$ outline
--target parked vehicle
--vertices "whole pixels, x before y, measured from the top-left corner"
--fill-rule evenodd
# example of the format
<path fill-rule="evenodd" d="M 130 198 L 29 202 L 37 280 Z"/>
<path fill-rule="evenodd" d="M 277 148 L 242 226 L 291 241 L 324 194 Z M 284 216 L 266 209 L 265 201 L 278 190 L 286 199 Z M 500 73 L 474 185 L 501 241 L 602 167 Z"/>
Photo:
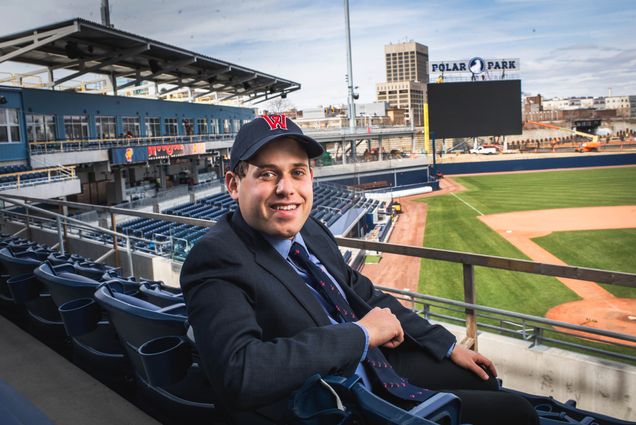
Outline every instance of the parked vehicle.
<path fill-rule="evenodd" d="M 498 154 L 499 150 L 495 147 L 491 146 L 485 146 L 483 145 L 473 149 L 470 149 L 470 153 L 481 154 L 489 155 L 492 154 Z"/>

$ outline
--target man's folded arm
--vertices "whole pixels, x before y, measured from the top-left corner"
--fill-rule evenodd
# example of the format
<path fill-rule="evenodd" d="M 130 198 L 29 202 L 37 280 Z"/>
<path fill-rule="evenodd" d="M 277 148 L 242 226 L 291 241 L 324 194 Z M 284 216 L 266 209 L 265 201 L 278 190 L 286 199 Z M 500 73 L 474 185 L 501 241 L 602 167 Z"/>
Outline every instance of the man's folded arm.
<path fill-rule="evenodd" d="M 441 359 L 448 356 L 456 342 L 455 336 L 441 325 L 434 325 L 424 318 L 404 306 L 393 296 L 376 289 L 371 281 L 365 276 L 347 266 L 354 291 L 368 304 L 373 307 L 389 308 L 396 316 L 402 325 L 405 334 L 412 338 L 418 344 L 429 352 L 438 359 Z"/>

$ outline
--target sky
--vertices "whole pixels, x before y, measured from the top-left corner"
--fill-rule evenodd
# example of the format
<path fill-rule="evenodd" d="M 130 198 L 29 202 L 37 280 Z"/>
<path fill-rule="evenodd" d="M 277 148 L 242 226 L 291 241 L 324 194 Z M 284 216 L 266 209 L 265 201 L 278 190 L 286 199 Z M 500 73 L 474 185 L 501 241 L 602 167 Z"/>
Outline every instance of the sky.
<path fill-rule="evenodd" d="M 385 81 L 384 45 L 412 40 L 428 46 L 430 61 L 451 61 L 473 58 L 520 58 L 522 90 L 527 95 L 541 94 L 545 97 L 606 96 L 610 90 L 613 95 L 636 95 L 636 0 L 349 0 L 354 83 L 363 103 L 375 101 L 375 84 Z M 288 101 L 297 108 L 345 104 L 347 100 L 347 65 L 344 8 L 343 1 L 329 0 L 110 0 L 111 22 L 119 29 L 300 83 L 302 88 L 288 96 Z M 100 0 L 0 0 L 1 36 L 76 17 L 100 22 Z M 14 64 L 0 64 L 0 72 L 15 71 L 20 69 Z"/>

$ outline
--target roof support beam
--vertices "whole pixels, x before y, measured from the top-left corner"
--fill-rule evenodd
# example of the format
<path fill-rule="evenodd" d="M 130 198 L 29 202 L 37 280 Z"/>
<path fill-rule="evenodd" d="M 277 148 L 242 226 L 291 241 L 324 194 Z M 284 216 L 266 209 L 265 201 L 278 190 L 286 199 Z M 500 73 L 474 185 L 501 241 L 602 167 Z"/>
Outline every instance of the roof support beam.
<path fill-rule="evenodd" d="M 170 63 L 164 66 L 158 71 L 145 76 L 138 74 L 133 80 L 123 84 L 117 87 L 118 90 L 120 90 L 136 84 L 141 81 L 147 80 L 151 80 L 159 75 L 168 73 L 178 68 L 185 66 L 190 65 L 197 62 L 197 58 L 193 57 L 180 61 Z M 181 81 L 181 78 L 178 78 L 177 81 Z M 160 82 L 165 83 L 170 84 L 170 82 Z"/>
<path fill-rule="evenodd" d="M 4 55 L 0 57 L 0 63 L 2 63 L 12 59 L 32 50 L 33 50 L 74 33 L 79 30 L 78 25 L 75 23 L 66 27 L 55 30 L 49 31 L 39 34 L 36 32 L 32 35 L 0 44 L 0 48 L 20 45 L 26 42 L 32 41 L 32 43 Z"/>
<path fill-rule="evenodd" d="M 185 86 L 181 84 L 178 84 L 178 85 L 170 89 L 163 92 L 160 92 L 160 96 L 163 96 L 168 94 L 179 90 Z"/>
<path fill-rule="evenodd" d="M 113 56 L 108 60 L 87 68 L 85 68 L 75 73 L 54 81 L 53 85 L 59 85 L 67 81 L 71 80 L 80 76 L 87 73 L 95 72 L 104 67 L 110 65 L 120 62 L 122 59 L 142 53 L 150 50 L 150 45 L 148 44 L 143 45 L 120 51 L 114 52 L 115 56 Z"/>
<path fill-rule="evenodd" d="M 193 100 L 207 95 L 216 91 L 212 89 L 202 92 L 198 93 L 192 97 Z"/>
<path fill-rule="evenodd" d="M 234 92 L 235 93 L 228 96 L 224 97 L 220 99 L 219 100 L 219 101 L 223 101 L 228 100 L 230 99 L 241 95 L 245 93 L 240 93 L 235 90 Z"/>
<path fill-rule="evenodd" d="M 232 66 L 227 66 L 229 67 L 222 68 L 222 69 L 209 72 L 202 73 L 198 78 L 202 80 L 208 81 L 210 78 L 214 78 L 218 76 L 229 72 L 232 71 Z"/>
<path fill-rule="evenodd" d="M 265 95 L 265 99 L 259 101 L 254 103 L 254 104 L 258 104 L 268 100 L 270 100 L 280 96 L 281 97 L 285 96 L 285 98 L 287 94 L 300 89 L 300 87 L 296 87 L 291 89 L 283 90 L 281 92 L 277 93 L 270 97 L 269 97 L 267 92 Z M 262 95 L 260 96 L 259 96 L 249 100 L 250 101 L 252 101 L 258 98 L 264 96 Z"/>
<path fill-rule="evenodd" d="M 255 74 L 252 75 L 235 81 L 233 80 L 229 81 L 232 85 L 236 85 L 256 79 L 259 75 L 255 73 Z"/>
<path fill-rule="evenodd" d="M 253 87 L 252 87 L 247 91 L 251 94 L 249 94 L 250 97 L 257 94 L 259 90 L 267 88 L 270 88 L 275 85 L 278 81 L 276 78 L 275 80 Z"/>

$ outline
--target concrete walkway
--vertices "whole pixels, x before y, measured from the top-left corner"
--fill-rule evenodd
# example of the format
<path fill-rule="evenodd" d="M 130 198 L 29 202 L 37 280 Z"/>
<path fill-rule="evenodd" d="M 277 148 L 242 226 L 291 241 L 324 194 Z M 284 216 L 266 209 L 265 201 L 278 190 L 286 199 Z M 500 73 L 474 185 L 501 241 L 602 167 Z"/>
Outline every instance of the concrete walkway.
<path fill-rule="evenodd" d="M 157 421 L 147 415 L 135 406 L 83 371 L 39 341 L 0 315 L 0 378 L 8 384 L 24 398 L 28 400 L 57 425 L 75 425 L 79 424 L 102 425 L 160 425 Z"/>

